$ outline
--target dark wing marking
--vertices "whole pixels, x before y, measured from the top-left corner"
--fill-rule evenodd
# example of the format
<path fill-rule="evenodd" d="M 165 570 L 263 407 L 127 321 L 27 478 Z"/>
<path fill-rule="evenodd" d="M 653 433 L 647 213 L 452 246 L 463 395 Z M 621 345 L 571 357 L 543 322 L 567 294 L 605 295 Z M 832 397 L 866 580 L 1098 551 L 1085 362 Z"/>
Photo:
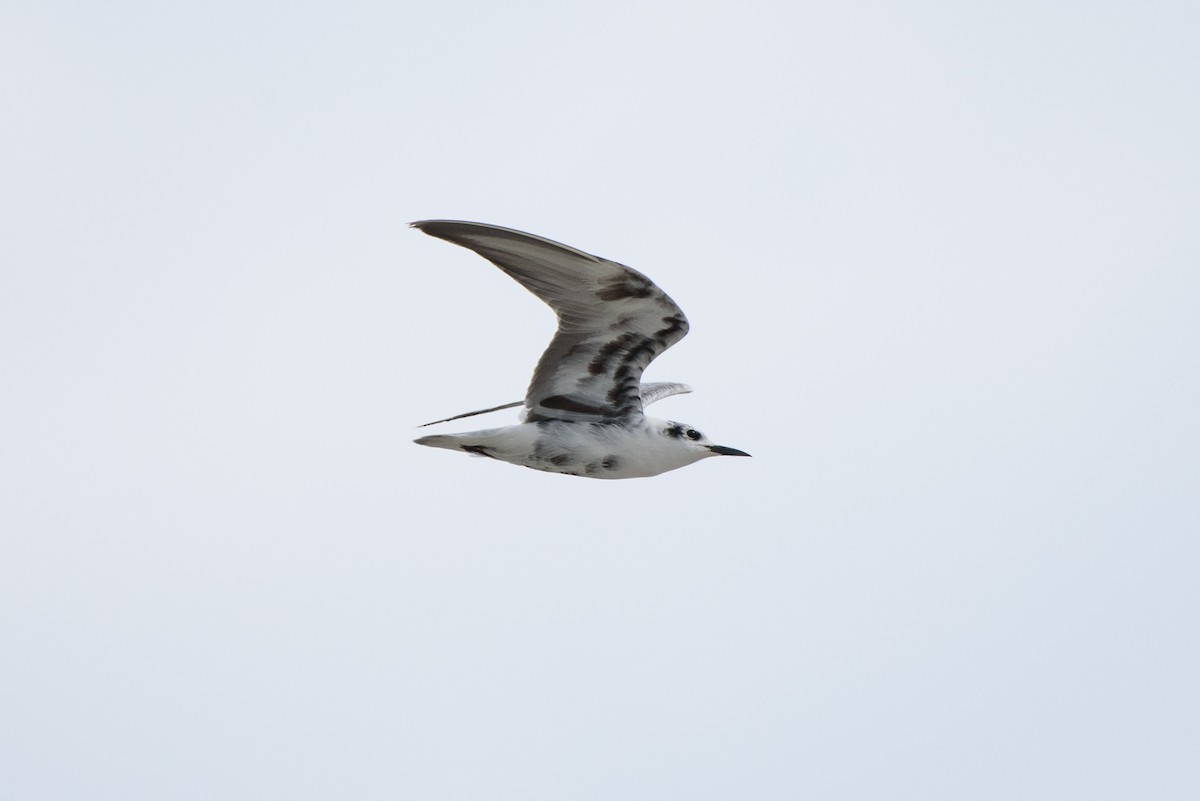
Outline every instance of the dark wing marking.
<path fill-rule="evenodd" d="M 688 322 L 679 307 L 648 278 L 632 269 L 549 240 L 518 231 L 477 223 L 435 220 L 411 224 L 426 233 L 470 249 L 492 262 L 553 308 L 558 317 L 558 330 L 535 369 L 525 400 L 527 421 L 552 419 L 573 420 L 613 419 L 640 415 L 644 407 L 639 383 L 646 365 L 688 333 Z"/>

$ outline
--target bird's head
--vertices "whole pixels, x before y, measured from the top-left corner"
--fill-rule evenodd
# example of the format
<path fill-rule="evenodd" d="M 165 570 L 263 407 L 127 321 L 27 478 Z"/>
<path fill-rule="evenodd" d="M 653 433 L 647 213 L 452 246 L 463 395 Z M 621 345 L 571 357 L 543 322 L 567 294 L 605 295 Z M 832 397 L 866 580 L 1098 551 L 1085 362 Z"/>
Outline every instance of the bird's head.
<path fill-rule="evenodd" d="M 660 430 L 667 441 L 672 442 L 693 456 L 695 460 L 717 455 L 740 456 L 751 456 L 747 453 L 731 447 L 714 444 L 700 431 L 686 424 L 672 421 L 663 421 L 663 425 Z"/>

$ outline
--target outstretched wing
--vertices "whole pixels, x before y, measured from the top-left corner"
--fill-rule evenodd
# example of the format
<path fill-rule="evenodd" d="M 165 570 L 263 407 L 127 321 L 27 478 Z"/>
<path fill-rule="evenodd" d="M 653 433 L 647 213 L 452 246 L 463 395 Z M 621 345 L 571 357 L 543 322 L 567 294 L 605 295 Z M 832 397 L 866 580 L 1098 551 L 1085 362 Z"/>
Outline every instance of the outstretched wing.
<path fill-rule="evenodd" d="M 682 383 L 660 382 L 643 383 L 640 388 L 643 408 L 668 396 L 693 392 L 690 386 Z M 423 424 L 417 427 L 426 427 L 482 414 L 523 406 L 524 401 L 516 401 L 488 408 L 460 414 Z"/>
<path fill-rule="evenodd" d="M 424 221 L 411 224 L 425 233 L 471 249 L 504 271 L 549 305 L 558 315 L 558 330 L 535 370 L 525 398 L 526 420 L 594 420 L 626 418 L 642 414 L 641 376 L 648 363 L 688 333 L 688 321 L 677 305 L 644 275 L 627 267 L 530 234 L 490 225 L 453 221 Z"/>

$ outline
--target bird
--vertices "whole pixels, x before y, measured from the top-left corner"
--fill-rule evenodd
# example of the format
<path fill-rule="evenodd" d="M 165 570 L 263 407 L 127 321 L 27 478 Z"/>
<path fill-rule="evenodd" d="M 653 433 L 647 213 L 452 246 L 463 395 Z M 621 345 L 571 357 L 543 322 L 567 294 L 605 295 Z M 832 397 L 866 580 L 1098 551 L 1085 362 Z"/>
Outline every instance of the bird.
<path fill-rule="evenodd" d="M 512 229 L 482 223 L 447 220 L 425 220 L 409 224 L 421 232 L 471 250 L 491 262 L 551 307 L 557 316 L 557 331 L 537 364 L 524 400 L 457 415 L 424 425 L 428 426 L 523 405 L 519 424 L 471 432 L 423 436 L 413 441 L 420 445 L 451 450 L 547 472 L 600 479 L 625 479 L 655 476 L 715 456 L 751 456 L 742 450 L 717 444 L 689 424 L 646 416 L 644 408 L 663 398 L 693 391 L 685 384 L 674 382 L 641 383 L 642 373 L 654 358 L 685 337 L 690 323 L 676 303 L 646 276 L 631 268 L 548 239 Z"/>

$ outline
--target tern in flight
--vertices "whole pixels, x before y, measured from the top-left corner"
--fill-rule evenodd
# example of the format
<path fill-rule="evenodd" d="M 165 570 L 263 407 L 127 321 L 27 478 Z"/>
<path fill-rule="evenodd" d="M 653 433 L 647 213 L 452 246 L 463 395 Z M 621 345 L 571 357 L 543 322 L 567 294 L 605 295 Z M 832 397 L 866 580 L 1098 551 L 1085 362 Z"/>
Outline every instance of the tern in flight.
<path fill-rule="evenodd" d="M 541 237 L 501 227 L 473 222 L 434 220 L 411 223 L 422 232 L 472 250 L 501 269 L 550 306 L 559 318 L 557 332 L 536 366 L 524 400 L 424 424 L 429 425 L 523 405 L 520 424 L 464 433 L 425 436 L 414 441 L 418 444 L 459 451 L 548 472 L 607 479 L 654 476 L 717 455 L 750 456 L 741 450 L 716 444 L 688 424 L 645 416 L 645 407 L 662 398 L 692 391 L 681 383 L 641 383 L 642 373 L 652 360 L 685 336 L 690 326 L 680 307 L 647 277 L 630 268 Z"/>

